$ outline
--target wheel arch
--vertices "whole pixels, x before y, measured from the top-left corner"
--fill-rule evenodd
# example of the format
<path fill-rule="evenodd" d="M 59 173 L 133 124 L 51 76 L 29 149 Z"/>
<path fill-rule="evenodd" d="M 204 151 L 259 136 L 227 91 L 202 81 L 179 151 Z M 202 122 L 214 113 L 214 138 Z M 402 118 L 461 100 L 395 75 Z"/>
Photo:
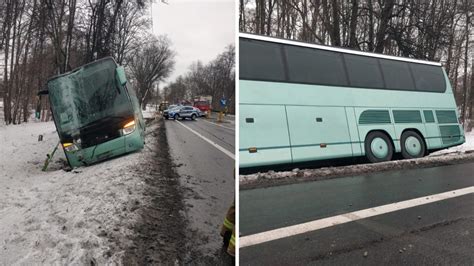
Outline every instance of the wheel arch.
<path fill-rule="evenodd" d="M 399 138 L 400 146 L 401 148 L 402 144 L 402 142 L 401 144 L 403 134 L 408 131 L 412 131 L 418 134 L 419 134 L 422 139 L 425 146 L 425 156 L 429 153 L 428 150 L 429 150 L 428 147 L 426 139 L 422 132 L 419 129 L 415 128 L 405 128 L 401 133 Z"/>
<path fill-rule="evenodd" d="M 390 142 L 395 153 L 395 147 L 393 138 L 391 136 L 386 130 L 382 129 L 373 129 L 369 131 L 368 131 L 366 135 L 365 136 L 364 141 L 364 145 L 366 141 L 368 136 L 372 133 L 375 132 L 380 132 L 387 136 L 390 141 Z M 366 153 L 365 148 L 364 149 L 364 153 Z"/>

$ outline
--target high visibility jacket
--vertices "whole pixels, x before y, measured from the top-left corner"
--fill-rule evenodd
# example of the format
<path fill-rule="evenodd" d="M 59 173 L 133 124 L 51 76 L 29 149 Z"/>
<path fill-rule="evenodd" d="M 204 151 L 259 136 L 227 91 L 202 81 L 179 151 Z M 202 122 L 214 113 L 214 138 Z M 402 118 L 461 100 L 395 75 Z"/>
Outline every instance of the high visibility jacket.
<path fill-rule="evenodd" d="M 223 222 L 221 229 L 221 233 L 220 233 L 222 237 L 225 237 L 226 233 L 228 234 L 231 233 L 231 236 L 228 245 L 227 249 L 227 253 L 232 256 L 236 255 L 235 254 L 235 201 L 233 201 L 227 212 L 226 216 Z"/>

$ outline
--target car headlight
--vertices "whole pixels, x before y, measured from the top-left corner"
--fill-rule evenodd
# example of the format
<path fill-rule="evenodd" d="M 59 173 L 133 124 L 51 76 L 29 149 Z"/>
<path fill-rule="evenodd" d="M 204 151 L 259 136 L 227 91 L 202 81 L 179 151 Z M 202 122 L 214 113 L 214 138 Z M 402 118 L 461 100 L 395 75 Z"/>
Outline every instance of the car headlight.
<path fill-rule="evenodd" d="M 79 148 L 75 145 L 77 144 L 71 143 L 62 143 L 62 145 L 63 147 L 66 152 L 70 152 L 79 150 Z"/>
<path fill-rule="evenodd" d="M 135 120 L 133 120 L 127 123 L 123 126 L 122 131 L 123 135 L 127 135 L 132 133 L 132 131 L 133 133 L 136 127 L 135 122 Z"/>

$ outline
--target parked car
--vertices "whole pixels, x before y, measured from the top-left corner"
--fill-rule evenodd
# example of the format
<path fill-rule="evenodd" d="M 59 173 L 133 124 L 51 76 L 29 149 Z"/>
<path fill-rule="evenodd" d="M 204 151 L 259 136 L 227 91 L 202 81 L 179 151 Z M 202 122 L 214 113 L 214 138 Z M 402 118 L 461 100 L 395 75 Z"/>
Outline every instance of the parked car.
<path fill-rule="evenodd" d="M 172 118 L 172 115 L 170 118 L 169 114 L 170 110 L 176 109 L 177 108 L 181 106 L 173 105 L 171 105 L 167 108 L 169 109 L 164 110 L 163 113 L 163 117 L 166 119 Z"/>
<path fill-rule="evenodd" d="M 185 120 L 183 119 L 189 118 L 193 120 L 200 116 L 199 115 L 198 111 L 196 111 L 194 107 L 190 106 L 182 106 L 171 110 L 169 110 L 168 115 L 170 118 L 174 118 L 176 120 L 180 119 Z"/>

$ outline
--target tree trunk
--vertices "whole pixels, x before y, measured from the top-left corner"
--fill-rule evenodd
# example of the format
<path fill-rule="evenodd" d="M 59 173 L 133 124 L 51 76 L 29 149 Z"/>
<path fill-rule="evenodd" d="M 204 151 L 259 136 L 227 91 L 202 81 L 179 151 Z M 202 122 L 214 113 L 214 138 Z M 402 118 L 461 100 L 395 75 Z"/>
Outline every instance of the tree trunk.
<path fill-rule="evenodd" d="M 358 0 L 352 0 L 351 14 L 349 40 L 349 47 L 354 48 L 358 48 L 357 40 L 356 37 L 358 14 Z"/>
<path fill-rule="evenodd" d="M 386 39 L 386 35 L 390 19 L 391 19 L 393 9 L 394 5 L 394 0 L 386 0 L 383 7 L 381 15 L 380 25 L 376 35 L 376 40 L 375 51 L 373 52 L 379 53 L 383 53 L 384 48 Z"/>

